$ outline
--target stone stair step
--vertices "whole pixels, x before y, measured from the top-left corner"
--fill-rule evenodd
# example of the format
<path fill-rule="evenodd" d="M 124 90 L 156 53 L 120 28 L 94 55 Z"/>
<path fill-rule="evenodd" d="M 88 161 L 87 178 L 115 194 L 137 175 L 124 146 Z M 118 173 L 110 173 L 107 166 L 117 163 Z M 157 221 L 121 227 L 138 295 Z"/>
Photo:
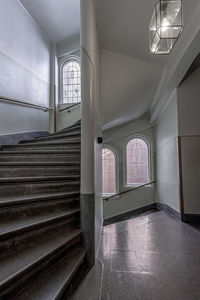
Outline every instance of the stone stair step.
<path fill-rule="evenodd" d="M 72 209 L 64 211 L 46 212 L 42 212 L 37 215 L 29 216 L 26 217 L 24 216 L 20 218 L 17 216 L 10 220 L 2 220 L 2 226 L 6 227 L 10 231 L 3 234 L 0 239 L 0 261 L 4 258 L 30 246 L 38 242 L 38 244 L 41 240 L 51 236 L 53 234 L 58 235 L 64 231 L 68 231 L 80 228 L 80 212 L 78 207 Z M 16 230 L 15 231 L 15 226 L 18 226 Z"/>
<path fill-rule="evenodd" d="M 80 196 L 80 192 L 66 192 L 64 193 L 48 193 L 44 194 L 28 195 L 24 195 L 5 197 L 0 197 L 0 209 L 3 208 L 11 207 L 15 206 L 24 205 L 32 203 L 42 202 L 51 201 L 59 199 L 65 199 L 69 198 L 72 199 Z"/>
<path fill-rule="evenodd" d="M 75 175 L 69 176 L 57 176 L 27 177 L 5 178 L 0 178 L 0 196 L 20 195 L 25 194 L 23 195 L 32 194 L 46 193 L 57 192 L 61 192 L 80 191 L 80 183 L 79 176 Z"/>
<path fill-rule="evenodd" d="M 77 138 L 81 137 L 81 130 L 79 129 L 74 129 L 76 130 L 71 130 L 67 132 L 63 131 L 64 132 L 59 132 L 55 133 L 42 137 L 37 137 L 31 140 L 23 140 L 19 143 L 29 143 L 31 141 L 40 141 L 58 139 L 64 138 L 66 139 Z"/>
<path fill-rule="evenodd" d="M 46 213 L 58 212 L 73 209 L 80 208 L 80 192 L 70 192 L 68 193 L 61 193 L 32 195 L 28 195 L 4 197 L 0 197 L 0 218 L 1 222 L 27 217 L 32 217 L 38 214 L 39 215 Z"/>
<path fill-rule="evenodd" d="M 18 144 L 16 145 L 20 145 L 39 144 L 54 144 L 63 143 L 61 142 L 67 143 L 71 145 L 72 144 L 81 144 L 81 136 L 77 136 L 78 137 L 69 138 L 61 137 L 51 138 L 52 139 L 37 140 L 36 139 L 30 140 L 22 141 Z"/>
<path fill-rule="evenodd" d="M 0 284 L 0 298 L 4 296 L 11 290 L 16 288 L 17 285 L 21 285 L 23 280 L 26 280 L 35 274 L 39 273 L 44 269 L 46 270 L 47 266 L 51 266 L 51 262 L 56 259 L 55 258 L 56 253 L 60 259 L 61 253 L 66 255 L 70 248 L 71 247 L 77 245 L 80 247 L 81 229 L 74 230 L 70 232 L 64 232 L 58 235 L 52 237 L 54 238 L 43 239 L 29 247 L 28 247 L 22 251 L 17 251 L 14 255 L 8 256 L 1 261 Z"/>
<path fill-rule="evenodd" d="M 56 264 L 47 270 L 42 272 L 40 275 L 43 279 L 42 281 L 39 276 L 35 276 L 30 284 L 17 294 L 17 300 L 22 300 L 26 299 L 33 300 L 40 300 L 44 299 L 58 300 L 62 298 L 66 299 L 64 296 L 71 295 L 70 291 L 74 276 L 77 272 L 80 277 L 81 270 L 81 266 L 84 273 L 86 268 L 83 268 L 84 263 L 86 255 L 86 251 L 81 248 L 75 250 L 68 254 Z"/>
<path fill-rule="evenodd" d="M 31 216 L 20 219 L 9 220 L 4 222 L 1 222 L 0 227 L 0 241 L 5 240 L 11 237 L 16 236 L 28 231 L 30 233 L 31 230 L 34 230 L 62 220 L 76 214 L 76 215 L 80 213 L 80 208 L 76 208 L 71 210 L 58 212 L 54 212 L 47 214 L 43 214 L 30 217 Z"/>
<path fill-rule="evenodd" d="M 23 177 L 16 177 L 0 178 L 0 184 L 9 183 L 28 183 L 26 182 L 30 183 L 38 182 L 50 181 L 63 180 L 68 181 L 72 180 L 72 181 L 76 180 L 80 180 L 80 175 L 69 175 L 67 176 L 47 176 Z"/>
<path fill-rule="evenodd" d="M 43 162 L 38 161 L 34 162 L 0 162 L 0 167 L 10 167 L 14 168 L 21 167 L 56 167 L 80 167 L 80 163 L 79 161 L 59 162 Z"/>
<path fill-rule="evenodd" d="M 36 144 L 30 144 L 20 145 L 22 144 L 14 145 L 10 145 L 2 146 L 0 150 L 1 151 L 12 151 L 17 150 L 15 151 L 23 150 L 21 151 L 28 150 L 65 150 L 79 150 L 81 146 L 80 144 L 76 144 L 70 145 L 66 143 L 52 144 L 39 144 L 39 146 L 36 142 Z"/>
<path fill-rule="evenodd" d="M 40 161 L 45 162 L 56 162 L 60 161 L 62 162 L 75 161 L 80 162 L 80 150 L 32 150 L 26 151 L 0 151 L 0 162 L 26 162 L 30 161 L 31 162 L 35 161 L 36 162 Z"/>
<path fill-rule="evenodd" d="M 67 168 L 62 166 L 60 167 L 50 167 L 52 166 L 44 167 L 36 167 L 38 166 L 31 167 L 33 166 L 23 167 L 19 166 L 14 168 L 12 166 L 10 167 L 1 167 L 0 170 L 0 177 L 5 177 L 3 178 L 12 177 L 21 177 L 40 176 L 56 176 L 75 175 L 79 175 L 80 173 L 80 166 L 72 166 Z"/>

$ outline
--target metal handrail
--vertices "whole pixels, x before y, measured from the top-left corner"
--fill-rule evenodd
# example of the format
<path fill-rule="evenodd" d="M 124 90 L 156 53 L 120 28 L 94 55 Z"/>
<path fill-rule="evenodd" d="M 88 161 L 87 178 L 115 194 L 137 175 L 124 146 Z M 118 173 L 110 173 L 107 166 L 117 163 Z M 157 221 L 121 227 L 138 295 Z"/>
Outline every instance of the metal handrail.
<path fill-rule="evenodd" d="M 70 108 L 74 107 L 81 104 L 81 102 L 77 102 L 79 103 L 76 103 L 67 107 L 60 109 L 59 108 L 59 112 L 61 112 L 67 110 L 69 111 L 67 112 L 70 112 Z"/>
<path fill-rule="evenodd" d="M 42 106 L 34 104 L 29 103 L 24 101 L 22 101 L 18 99 L 11 98 L 3 96 L 0 96 L 0 102 L 4 102 L 8 103 L 13 104 L 24 106 L 37 109 L 47 112 L 48 111 L 53 111 L 53 108 Z"/>
<path fill-rule="evenodd" d="M 155 179 L 154 181 L 141 185 L 134 188 L 129 189 L 125 191 L 119 193 L 108 197 L 104 197 L 103 200 L 106 201 L 110 201 L 108 200 L 117 196 L 119 196 L 123 194 L 127 193 L 131 191 L 139 189 L 146 186 L 157 182 Z"/>

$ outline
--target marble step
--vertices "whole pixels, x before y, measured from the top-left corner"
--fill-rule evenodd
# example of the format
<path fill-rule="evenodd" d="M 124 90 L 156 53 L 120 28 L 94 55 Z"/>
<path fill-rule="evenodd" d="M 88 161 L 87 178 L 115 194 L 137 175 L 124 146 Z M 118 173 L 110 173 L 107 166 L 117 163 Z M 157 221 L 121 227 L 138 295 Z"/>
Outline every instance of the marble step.
<path fill-rule="evenodd" d="M 3 220 L 0 225 L 0 259 L 5 258 L 9 254 L 15 253 L 15 252 L 32 244 L 37 241 L 39 242 L 41 238 L 45 238 L 52 234 L 55 234 L 64 230 L 71 230 L 80 226 L 80 208 L 75 208 L 61 211 L 49 212 L 45 212 L 32 216 L 28 216 L 19 218 L 14 216 L 11 220 Z"/>
<path fill-rule="evenodd" d="M 32 285 L 32 277 L 37 275 L 41 277 L 41 272 L 46 272 L 49 274 L 48 268 L 52 268 L 52 265 L 57 266 L 56 262 L 59 262 L 60 258 L 66 258 L 68 253 L 70 253 L 73 248 L 80 249 L 81 230 L 73 230 L 70 232 L 65 232 L 55 235 L 51 238 L 41 239 L 40 242 L 35 243 L 34 242 L 32 246 L 17 252 L 13 255 L 9 255 L 0 262 L 1 266 L 0 279 L 0 299 L 10 299 L 10 295 L 16 296 L 16 292 L 21 287 L 27 286 L 27 283 L 30 279 L 30 285 Z M 42 280 L 40 278 L 41 284 L 43 281 L 43 277 Z M 68 258 L 68 264 L 70 261 Z"/>
<path fill-rule="evenodd" d="M 86 252 L 83 248 L 77 248 L 72 251 L 64 257 L 54 265 L 40 274 L 43 279 L 42 282 L 39 276 L 35 276 L 32 280 L 32 282 L 27 285 L 20 291 L 14 296 L 17 298 L 11 298 L 11 300 L 22 300 L 26 299 L 33 300 L 43 300 L 41 299 L 49 300 L 70 299 L 71 294 L 71 290 L 73 286 L 74 281 L 74 277 L 79 277 L 83 276 L 86 272 L 85 262 Z"/>
<path fill-rule="evenodd" d="M 40 167 L 42 166 L 18 166 L 12 167 L 14 166 L 6 167 L 2 167 L 1 165 L 0 170 L 0 177 L 5 177 L 3 178 L 10 177 L 21 177 L 40 176 L 55 176 L 74 175 L 79 175 L 80 173 L 80 166 L 72 166 L 68 167 L 62 166 L 46 166 Z"/>
<path fill-rule="evenodd" d="M 81 151 L 79 150 L 28 150 L 24 151 L 0 151 L 0 162 L 36 162 L 40 161 L 45 162 L 56 162 L 60 161 L 64 162 L 75 161 L 80 161 L 80 157 Z"/>
<path fill-rule="evenodd" d="M 2 196 L 21 195 L 45 193 L 57 192 L 61 192 L 80 191 L 80 175 L 69 175 L 67 176 L 56 176 L 24 177 L 2 178 L 0 178 L 0 195 Z"/>
<path fill-rule="evenodd" d="M 63 211 L 71 209 L 80 208 L 80 192 L 69 192 L 67 193 L 58 193 L 29 195 L 25 195 L 0 197 L 0 218 L 1 222 L 9 220 L 13 220 L 13 218 L 17 219 L 27 217 L 31 217 L 38 214 L 56 212 Z"/>

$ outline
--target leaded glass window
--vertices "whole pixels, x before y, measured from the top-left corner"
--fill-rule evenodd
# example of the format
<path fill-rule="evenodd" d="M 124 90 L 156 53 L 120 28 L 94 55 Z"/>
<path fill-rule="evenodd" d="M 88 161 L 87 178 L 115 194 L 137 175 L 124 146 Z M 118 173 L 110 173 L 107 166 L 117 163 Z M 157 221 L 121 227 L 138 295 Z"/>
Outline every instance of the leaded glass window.
<path fill-rule="evenodd" d="M 126 181 L 127 185 L 141 185 L 146 183 L 149 182 L 149 147 L 146 141 L 140 138 L 134 138 L 128 142 L 126 149 L 126 173 L 127 171 Z"/>
<path fill-rule="evenodd" d="M 106 195 L 111 195 L 116 193 L 116 167 L 115 156 L 113 152 L 111 150 L 107 149 L 103 149 L 102 152 L 102 158 L 103 176 L 103 194 Z"/>
<path fill-rule="evenodd" d="M 81 75 L 80 66 L 79 62 L 75 60 L 70 60 L 72 61 L 68 61 L 63 65 L 62 72 L 62 87 L 63 99 L 63 103 L 76 103 L 81 102 Z"/>

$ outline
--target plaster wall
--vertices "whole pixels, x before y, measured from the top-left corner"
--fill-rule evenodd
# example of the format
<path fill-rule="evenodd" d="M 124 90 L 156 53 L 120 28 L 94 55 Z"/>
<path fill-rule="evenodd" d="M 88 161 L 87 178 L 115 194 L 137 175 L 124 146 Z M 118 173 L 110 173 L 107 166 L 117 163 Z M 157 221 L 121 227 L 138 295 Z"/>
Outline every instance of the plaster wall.
<path fill-rule="evenodd" d="M 13 98 L 32 103 L 49 107 L 50 79 L 50 46 L 48 41 L 34 20 L 18 1 L 12 0 L 2 0 L 0 6 L 0 64 L 1 68 L 0 77 L 0 96 Z M 48 130 L 49 120 L 49 114 L 38 110 L 0 102 L 0 134 L 7 134 L 19 132 L 36 131 Z"/>
<path fill-rule="evenodd" d="M 127 191 L 128 187 L 126 186 L 125 177 L 126 172 L 125 165 L 125 146 L 128 138 L 136 136 L 140 136 L 146 138 L 150 145 L 150 181 L 153 181 L 156 177 L 156 152 L 154 136 L 154 128 L 150 122 L 148 115 L 144 115 L 144 116 L 136 120 L 123 125 L 112 128 L 103 132 L 103 140 L 104 142 L 103 147 L 107 147 L 111 148 L 114 152 L 116 157 L 116 170 L 117 192 Z M 103 209 L 104 219 L 106 219 L 141 207 L 154 203 L 156 200 L 156 196 L 155 187 L 147 187 L 118 196 L 108 201 L 104 201 L 104 211 Z"/>
<path fill-rule="evenodd" d="M 178 156 L 178 148 L 177 144 L 178 128 L 178 123 L 177 100 L 177 92 L 178 91 L 174 90 L 157 124 L 156 129 L 156 137 L 157 159 L 157 201 L 162 203 L 168 205 L 177 211 L 180 211 L 179 204 L 179 179 Z"/>

